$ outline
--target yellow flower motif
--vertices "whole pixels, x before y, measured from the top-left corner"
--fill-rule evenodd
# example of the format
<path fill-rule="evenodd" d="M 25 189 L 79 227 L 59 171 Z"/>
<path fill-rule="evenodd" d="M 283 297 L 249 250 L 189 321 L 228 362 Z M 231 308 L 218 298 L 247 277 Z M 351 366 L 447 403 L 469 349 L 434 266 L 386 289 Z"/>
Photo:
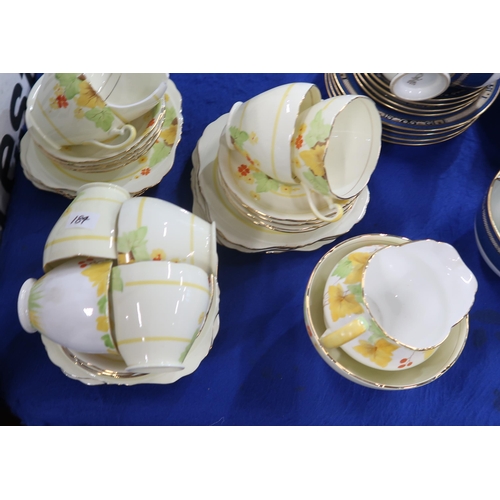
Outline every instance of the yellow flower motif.
<path fill-rule="evenodd" d="M 372 254 L 368 252 L 354 252 L 348 257 L 353 265 L 353 269 L 345 279 L 345 284 L 350 284 L 359 283 L 361 280 L 363 272 L 366 266 L 368 261 Z"/>
<path fill-rule="evenodd" d="M 355 296 L 350 293 L 344 293 L 341 283 L 337 285 L 333 285 L 328 288 L 328 297 L 330 313 L 333 321 L 336 321 L 340 318 L 353 314 L 359 314 L 363 313 L 363 308 L 356 300 Z"/>
<path fill-rule="evenodd" d="M 167 260 L 165 251 L 162 249 L 154 249 L 151 253 L 151 259 L 154 260 L 159 261 L 163 261 Z"/>
<path fill-rule="evenodd" d="M 245 180 L 243 181 L 249 184 L 254 184 L 255 180 L 253 176 L 252 175 L 248 175 L 244 177 L 243 176 L 239 178 Z"/>
<path fill-rule="evenodd" d="M 164 98 L 165 102 L 168 102 L 170 99 L 169 95 L 166 93 L 165 92 Z"/>
<path fill-rule="evenodd" d="M 64 89 L 61 85 L 57 84 L 56 84 L 53 89 L 56 96 L 60 96 L 64 94 Z"/>
<path fill-rule="evenodd" d="M 325 149 L 325 144 L 317 145 L 313 148 L 309 150 L 305 150 L 299 153 L 300 157 L 316 176 L 324 177 L 325 171 L 324 163 Z"/>
<path fill-rule="evenodd" d="M 294 156 L 293 161 L 293 167 L 296 169 L 300 169 L 302 165 L 298 157 L 299 156 Z"/>
<path fill-rule="evenodd" d="M 307 126 L 304 122 L 299 128 L 297 133 L 297 137 L 299 135 L 304 135 L 307 128 Z"/>
<path fill-rule="evenodd" d="M 77 107 L 74 112 L 74 116 L 78 119 L 80 119 L 84 118 L 85 114 L 83 108 L 79 107 Z"/>
<path fill-rule="evenodd" d="M 99 263 L 95 263 L 91 264 L 84 269 L 81 274 L 87 277 L 91 282 L 93 286 L 97 286 L 97 294 L 99 297 L 103 295 L 107 292 L 109 274 L 112 263 L 110 262 L 103 262 Z"/>
<path fill-rule="evenodd" d="M 292 192 L 292 188 L 290 185 L 280 184 L 280 186 L 279 191 L 280 191 L 285 194 L 291 194 Z"/>
<path fill-rule="evenodd" d="M 177 124 L 172 124 L 171 126 L 161 132 L 160 137 L 169 145 L 173 145 L 175 141 L 177 134 Z"/>
<path fill-rule="evenodd" d="M 148 156 L 146 155 L 141 156 L 138 160 L 137 160 L 139 164 L 143 164 L 147 162 L 148 160 Z"/>
<path fill-rule="evenodd" d="M 251 191 L 250 194 L 255 200 L 260 200 L 260 194 L 256 193 L 255 191 Z"/>
<path fill-rule="evenodd" d="M 383 338 L 378 340 L 375 344 L 373 344 L 361 339 L 358 345 L 354 347 L 357 352 L 382 368 L 386 367 L 392 359 L 392 354 L 399 347 L 395 345 Z"/>
<path fill-rule="evenodd" d="M 251 144 L 256 145 L 258 142 L 258 137 L 255 132 L 251 132 L 249 135 L 249 140 Z"/>
<path fill-rule="evenodd" d="M 49 100 L 49 106 L 54 109 L 59 109 L 59 105 L 56 99 L 52 97 L 50 97 Z"/>
<path fill-rule="evenodd" d="M 105 107 L 105 103 L 101 98 L 90 85 L 87 81 L 82 81 L 79 86 L 80 90 L 80 94 L 78 97 L 76 102 L 78 106 L 92 108 L 98 107 L 103 108 Z"/>
<path fill-rule="evenodd" d="M 258 168 L 259 170 L 261 165 L 259 161 L 260 160 L 254 159 L 252 164 L 250 166 L 251 169 L 254 170 L 258 171 Z"/>
<path fill-rule="evenodd" d="M 107 332 L 109 331 L 109 322 L 107 316 L 100 316 L 96 318 L 97 326 L 98 327 L 96 327 L 98 331 Z"/>

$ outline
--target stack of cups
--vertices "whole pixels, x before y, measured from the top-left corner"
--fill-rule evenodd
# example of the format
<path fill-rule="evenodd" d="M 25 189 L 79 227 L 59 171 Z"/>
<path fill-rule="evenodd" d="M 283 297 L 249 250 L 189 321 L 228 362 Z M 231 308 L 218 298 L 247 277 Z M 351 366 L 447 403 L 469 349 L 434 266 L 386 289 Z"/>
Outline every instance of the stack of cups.
<path fill-rule="evenodd" d="M 43 255 L 44 276 L 37 280 L 30 277 L 23 285 L 18 296 L 18 313 L 21 326 L 29 333 L 37 331 L 52 341 L 75 352 L 112 355 L 123 359 L 127 372 L 142 373 L 178 371 L 184 369 L 184 361 L 196 339 L 212 330 L 215 310 L 218 306 L 216 233 L 214 225 L 166 201 L 145 197 L 131 198 L 127 190 L 109 183 L 90 183 L 81 187 L 75 198 L 59 219 L 48 236 Z"/>

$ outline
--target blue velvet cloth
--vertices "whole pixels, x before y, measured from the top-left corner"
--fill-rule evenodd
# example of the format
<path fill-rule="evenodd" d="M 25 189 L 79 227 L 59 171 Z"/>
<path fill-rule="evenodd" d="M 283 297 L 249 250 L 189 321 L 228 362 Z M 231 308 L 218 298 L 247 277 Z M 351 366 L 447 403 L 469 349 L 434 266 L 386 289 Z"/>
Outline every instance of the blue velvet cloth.
<path fill-rule="evenodd" d="M 42 254 L 47 235 L 70 201 L 59 194 L 39 190 L 17 169 L 0 252 L 0 394 L 25 425 L 194 425 L 253 426 L 270 425 L 349 426 L 372 425 L 498 425 L 500 421 L 500 279 L 484 264 L 474 241 L 474 218 L 491 181 L 500 168 L 499 99 L 471 127 L 458 137 L 440 144 L 414 147 L 383 143 L 379 162 L 369 184 L 371 199 L 365 216 L 346 236 L 311 252 L 288 252 L 280 254 L 244 253 L 219 245 L 220 329 L 211 351 L 195 372 L 169 385 L 142 384 L 129 387 L 113 385 L 88 386 L 67 377 L 49 359 L 39 334 L 26 334 L 19 324 L 16 307 L 18 292 L 26 278 L 42 276 Z M 450 370 L 431 384 L 404 391 L 380 391 L 363 387 L 340 376 L 320 358 L 307 335 L 303 315 L 303 301 L 306 284 L 316 263 L 332 246 L 348 238 L 368 233 L 385 233 L 415 239 L 433 239 L 453 244 L 480 283 L 470 315 L 469 336 L 461 356 Z M 191 155 L 205 127 L 229 110 L 234 102 L 246 100 L 263 91 L 288 82 L 314 82 L 327 98 L 323 74 L 175 74 L 170 74 L 182 96 L 183 129 L 173 168 L 161 182 L 143 194 L 167 200 L 191 211 L 193 197 L 190 187 Z"/>

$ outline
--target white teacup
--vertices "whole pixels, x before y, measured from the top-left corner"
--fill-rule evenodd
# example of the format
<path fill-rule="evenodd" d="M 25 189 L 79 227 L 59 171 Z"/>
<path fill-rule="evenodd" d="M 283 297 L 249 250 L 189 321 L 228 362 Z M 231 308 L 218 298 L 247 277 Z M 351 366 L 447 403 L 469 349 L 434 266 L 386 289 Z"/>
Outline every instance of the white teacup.
<path fill-rule="evenodd" d="M 362 364 L 382 370 L 402 370 L 422 363 L 446 340 L 452 327 L 466 315 L 472 306 L 477 288 L 477 280 L 451 245 L 431 240 L 403 243 L 399 246 L 372 246 L 361 248 L 347 255 L 334 268 L 326 283 L 324 291 L 324 318 L 327 329 L 320 338 L 320 343 L 327 349 L 339 347 Z"/>
<path fill-rule="evenodd" d="M 210 301 L 210 282 L 208 274 L 200 268 L 189 264 L 160 261 L 147 261 L 113 267 L 111 289 L 115 339 L 118 350 L 127 365 L 127 371 L 135 372 L 178 371 L 184 368 L 183 362 L 205 321 Z"/>
<path fill-rule="evenodd" d="M 389 85 L 392 93 L 398 97 L 407 101 L 420 101 L 436 97 L 441 94 L 449 87 L 451 80 L 449 73 L 383 73 L 384 77 L 389 81 Z"/>
<path fill-rule="evenodd" d="M 153 108 L 161 99 L 167 90 L 169 75 L 168 73 L 87 73 L 85 74 L 93 88 L 106 104 L 114 113 L 118 117 L 125 123 L 129 123 L 141 116 Z"/>
<path fill-rule="evenodd" d="M 39 332 L 51 340 L 67 348 L 86 353 L 112 353 L 117 354 L 110 326 L 109 301 L 109 289 L 112 261 L 106 260 L 102 261 L 90 258 L 77 258 L 69 260 L 47 273 L 38 280 L 31 278 L 25 281 L 18 295 L 18 316 L 23 329 L 29 333 Z"/>
<path fill-rule="evenodd" d="M 374 102 L 369 97 L 358 95 L 343 95 L 333 97 L 319 102 L 302 112 L 297 121 L 297 127 L 292 141 L 293 159 L 293 173 L 305 189 L 312 212 L 319 218 L 332 223 L 343 215 L 339 201 L 349 199 L 359 194 L 369 181 L 378 161 L 381 147 L 382 128 L 380 116 Z M 324 197 L 331 207 L 338 207 L 336 215 L 331 217 L 325 217 L 317 207 L 310 193 L 315 192 Z"/>
<path fill-rule="evenodd" d="M 46 143 L 56 150 L 69 146 L 88 144 L 96 145 L 102 148 L 113 150 L 121 150 L 135 140 L 136 130 L 133 125 L 124 123 L 101 98 L 95 91 L 83 74 L 71 73 L 46 73 L 40 77 L 40 84 L 33 88 L 34 95 L 29 100 L 32 104 L 26 109 L 26 121 L 28 129 L 34 134 L 35 140 L 41 144 Z M 124 137 L 122 142 L 111 144 L 106 143 L 120 136 Z"/>
<path fill-rule="evenodd" d="M 118 263 L 123 264 L 147 260 L 182 262 L 194 265 L 199 267 L 209 274 L 217 274 L 218 261 L 215 223 L 210 223 L 188 211 L 169 202 L 155 198 L 145 196 L 132 198 L 124 202 L 120 209 L 117 226 L 117 237 Z"/>
<path fill-rule="evenodd" d="M 230 111 L 227 124 L 223 132 L 227 146 L 232 151 L 233 161 L 247 161 L 271 178 L 283 183 L 296 184 L 291 169 L 291 142 L 295 129 L 298 116 L 303 111 L 321 100 L 321 94 L 318 88 L 314 84 L 298 82 L 279 86 L 257 95 L 244 103 L 240 102 L 235 103 Z"/>
<path fill-rule="evenodd" d="M 87 256 L 97 258 L 117 260 L 116 234 L 117 217 L 123 202 L 131 198 L 129 192 L 122 187 L 109 183 L 94 182 L 83 185 L 78 190 L 75 198 L 57 221 L 48 236 L 43 253 L 43 266 L 45 273 L 65 260 L 78 256 Z"/>

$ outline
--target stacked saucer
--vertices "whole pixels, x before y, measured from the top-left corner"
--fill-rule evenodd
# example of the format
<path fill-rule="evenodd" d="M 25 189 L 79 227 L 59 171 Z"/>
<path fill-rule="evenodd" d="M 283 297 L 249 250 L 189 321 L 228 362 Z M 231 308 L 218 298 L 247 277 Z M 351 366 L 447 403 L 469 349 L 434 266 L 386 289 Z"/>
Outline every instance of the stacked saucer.
<path fill-rule="evenodd" d="M 27 102 L 26 122 L 28 129 L 21 142 L 21 166 L 26 177 L 39 189 L 58 193 L 69 198 L 74 198 L 78 189 L 83 185 L 92 182 L 109 182 L 123 187 L 133 196 L 140 195 L 147 189 L 159 183 L 172 167 L 176 149 L 181 137 L 183 121 L 181 96 L 173 81 L 168 79 L 167 90 L 156 105 L 129 123 L 136 131 L 132 140 L 122 148 L 114 148 L 122 138 L 111 138 L 107 143 L 112 149 L 93 144 L 81 144 L 56 148 L 40 134 L 33 122 L 30 110 L 34 108 L 37 94 L 43 82 L 44 74 L 33 87 Z"/>
<path fill-rule="evenodd" d="M 483 87 L 471 88 L 456 85 L 452 86 L 436 97 L 418 101 L 409 101 L 396 96 L 390 89 L 389 81 L 383 74 L 375 73 L 325 73 L 325 82 L 329 96 L 356 94 L 369 96 L 375 102 L 381 117 L 383 130 L 382 137 L 383 141 L 397 144 L 418 146 L 439 143 L 453 138 L 467 130 L 494 101 L 500 92 L 500 80 Z"/>
<path fill-rule="evenodd" d="M 282 85 L 264 92 L 245 102 L 236 102 L 228 113 L 220 117 L 206 128 L 193 153 L 193 169 L 191 178 L 194 203 L 193 211 L 208 220 L 216 222 L 219 244 L 244 252 L 282 252 L 290 250 L 312 250 L 330 242 L 347 232 L 364 216 L 369 199 L 367 184 L 377 164 L 381 142 L 381 124 L 375 104 L 367 96 L 340 96 L 322 100 L 319 89 L 313 84 L 300 82 Z"/>

